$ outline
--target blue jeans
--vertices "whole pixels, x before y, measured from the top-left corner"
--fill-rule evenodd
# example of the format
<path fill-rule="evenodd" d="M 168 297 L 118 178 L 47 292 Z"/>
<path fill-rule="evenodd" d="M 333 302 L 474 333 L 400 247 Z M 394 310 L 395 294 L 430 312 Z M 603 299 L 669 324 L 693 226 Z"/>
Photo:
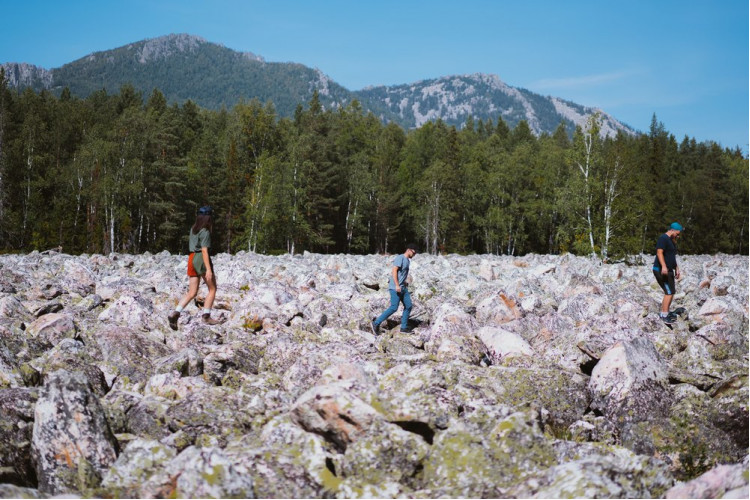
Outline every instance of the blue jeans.
<path fill-rule="evenodd" d="M 399 302 L 402 302 L 404 306 L 401 322 L 401 329 L 407 329 L 407 324 L 412 307 L 412 303 L 408 289 L 402 286 L 400 294 L 393 289 L 389 289 L 390 295 L 390 307 L 383 312 L 374 322 L 377 327 L 394 313 L 398 310 Z"/>

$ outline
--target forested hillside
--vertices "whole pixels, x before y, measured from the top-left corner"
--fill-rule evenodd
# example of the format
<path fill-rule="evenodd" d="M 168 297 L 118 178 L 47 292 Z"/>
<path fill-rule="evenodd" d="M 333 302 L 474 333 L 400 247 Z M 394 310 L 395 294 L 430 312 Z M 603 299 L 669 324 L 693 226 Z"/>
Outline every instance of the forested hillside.
<path fill-rule="evenodd" d="M 687 227 L 679 246 L 683 253 L 748 253 L 748 159 L 740 152 L 686 138 L 678 142 L 654 117 L 649 133 L 601 138 L 596 117 L 570 139 L 562 125 L 553 135 L 534 136 L 525 120 L 511 130 L 504 121 L 469 121 L 460 130 L 439 120 L 408 131 L 363 112 L 357 101 L 337 111 L 323 110 L 317 94 L 296 108 L 293 118 L 279 118 L 271 105 L 252 100 L 221 111 L 202 109 L 190 101 L 170 106 L 159 89 L 144 97 L 127 85 L 114 95 L 99 91 L 81 100 L 64 89 L 59 98 L 48 92 L 12 91 L 3 79 L 0 92 L 0 249 L 10 253 L 58 247 L 69 253 L 187 251 L 186 237 L 198 205 L 213 204 L 217 214 L 214 241 L 216 251 L 363 253 L 400 251 L 407 241 L 417 241 L 425 252 L 506 254 L 547 253 L 598 254 L 605 258 L 653 251 L 655 238 L 675 219 Z"/>
<path fill-rule="evenodd" d="M 363 110 L 372 113 L 385 123 L 393 122 L 406 129 L 418 128 L 428 121 L 441 120 L 460 129 L 468 118 L 496 121 L 500 116 L 512 128 L 524 119 L 536 137 L 545 132 L 552 134 L 560 123 L 565 123 L 569 136 L 595 112 L 602 113 L 602 135 L 616 134 L 620 130 L 630 134 L 636 131 L 604 112 L 551 96 L 544 96 L 505 84 L 497 75 L 480 74 L 444 76 L 401 85 L 372 87 L 353 92 L 338 84 L 320 70 L 289 62 L 268 62 L 256 54 L 237 51 L 190 34 L 172 34 L 129 44 L 113 49 L 92 53 L 58 68 L 46 69 L 23 63 L 3 63 L 0 68 L 5 70 L 8 86 L 21 91 L 28 87 L 36 91 L 48 90 L 58 97 L 66 87 L 72 96 L 84 99 L 100 89 L 112 93 L 126 84 L 147 95 L 157 87 L 169 103 L 181 105 L 189 100 L 201 107 L 212 110 L 230 109 L 241 101 L 255 98 L 263 103 L 272 102 L 278 118 L 293 118 L 297 104 L 309 102 L 315 91 L 323 109 L 338 109 L 358 100 Z"/>

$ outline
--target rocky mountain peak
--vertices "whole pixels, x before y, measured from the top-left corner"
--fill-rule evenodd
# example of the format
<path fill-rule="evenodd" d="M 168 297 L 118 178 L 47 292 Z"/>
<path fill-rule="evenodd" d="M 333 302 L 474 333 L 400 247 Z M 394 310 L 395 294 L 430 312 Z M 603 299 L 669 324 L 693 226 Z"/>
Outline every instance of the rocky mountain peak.
<path fill-rule="evenodd" d="M 154 61 L 168 58 L 176 53 L 193 52 L 202 44 L 209 43 L 204 39 L 195 35 L 183 34 L 172 34 L 164 36 L 146 40 L 138 44 L 133 44 L 128 47 L 138 51 L 138 61 L 143 64 Z"/>
<path fill-rule="evenodd" d="M 4 71 L 5 77 L 10 87 L 20 88 L 21 87 L 33 86 L 39 83 L 47 87 L 51 85 L 52 81 L 52 72 L 44 68 L 26 63 L 5 63 L 0 66 Z"/>

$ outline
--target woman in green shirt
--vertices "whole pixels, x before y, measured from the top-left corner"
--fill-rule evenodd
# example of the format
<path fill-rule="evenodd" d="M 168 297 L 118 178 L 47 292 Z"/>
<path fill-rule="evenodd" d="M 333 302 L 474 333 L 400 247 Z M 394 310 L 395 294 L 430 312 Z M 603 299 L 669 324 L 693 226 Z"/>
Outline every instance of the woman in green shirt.
<path fill-rule="evenodd" d="M 194 224 L 191 229 L 189 237 L 189 253 L 187 273 L 189 277 L 189 289 L 173 312 L 168 317 L 170 326 L 173 330 L 177 330 L 177 322 L 182 311 L 197 294 L 201 277 L 207 285 L 209 290 L 204 303 L 202 318 L 203 322 L 210 325 L 222 324 L 226 319 L 211 319 L 211 310 L 217 290 L 216 279 L 211 258 L 211 237 L 213 209 L 209 206 L 200 207 Z"/>

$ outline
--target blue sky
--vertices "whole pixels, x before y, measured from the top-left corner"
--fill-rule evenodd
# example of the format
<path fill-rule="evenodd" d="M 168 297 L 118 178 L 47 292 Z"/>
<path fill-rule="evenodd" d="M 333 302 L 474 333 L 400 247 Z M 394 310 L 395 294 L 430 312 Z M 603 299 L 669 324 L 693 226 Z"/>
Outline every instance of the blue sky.
<path fill-rule="evenodd" d="M 685 135 L 748 151 L 748 73 L 748 0 L 632 0 L 627 2 L 554 0 L 461 0 L 455 1 L 365 0 L 116 0 L 90 1 L 30 0 L 4 2 L 0 46 L 0 62 L 25 62 L 52 69 L 94 52 L 172 33 L 190 33 L 235 50 L 253 52 L 272 62 L 297 62 L 317 68 L 348 89 L 358 90 L 369 85 L 406 83 L 453 74 L 484 73 L 495 74 L 508 84 L 602 109 L 638 130 L 647 132 L 653 113 L 680 142 Z"/>

